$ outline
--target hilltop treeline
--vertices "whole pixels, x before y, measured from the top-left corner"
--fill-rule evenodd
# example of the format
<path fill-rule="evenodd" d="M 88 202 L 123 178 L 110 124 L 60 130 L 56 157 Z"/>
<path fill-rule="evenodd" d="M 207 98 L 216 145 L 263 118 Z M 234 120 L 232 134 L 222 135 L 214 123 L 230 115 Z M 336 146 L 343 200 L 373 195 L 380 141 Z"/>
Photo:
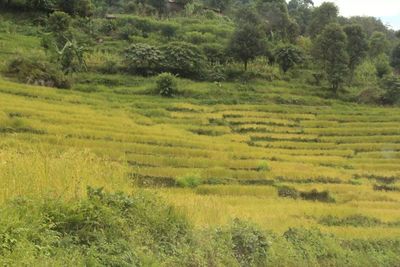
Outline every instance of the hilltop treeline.
<path fill-rule="evenodd" d="M 292 0 L 287 3 L 283 0 L 228 1 L 185 1 L 148 0 L 140 1 L 116 0 L 112 1 L 98 0 L 77 0 L 73 1 L 55 0 L 30 1 L 2 0 L 1 5 L 12 10 L 41 12 L 42 16 L 40 22 L 44 48 L 48 51 L 49 58 L 64 74 L 89 70 L 99 72 L 144 75 L 153 75 L 165 72 L 196 80 L 222 81 L 235 79 L 248 80 L 253 78 L 270 79 L 298 79 L 317 86 L 328 86 L 336 96 L 345 86 L 363 88 L 357 101 L 393 104 L 400 98 L 398 75 L 400 68 L 400 33 L 389 28 L 375 17 L 341 17 L 337 6 L 329 1 L 315 7 L 311 0 Z M 67 83 L 55 81 L 48 84 L 61 84 L 69 87 Z M 19 70 L 14 68 L 13 73 L 18 77 Z"/>

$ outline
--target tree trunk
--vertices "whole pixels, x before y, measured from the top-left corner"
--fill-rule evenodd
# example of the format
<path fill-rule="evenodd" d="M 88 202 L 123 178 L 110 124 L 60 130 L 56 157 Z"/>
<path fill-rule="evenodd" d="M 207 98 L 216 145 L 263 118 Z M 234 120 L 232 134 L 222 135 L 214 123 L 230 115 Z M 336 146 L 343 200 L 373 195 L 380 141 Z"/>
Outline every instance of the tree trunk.
<path fill-rule="evenodd" d="M 244 70 L 246 73 L 247 70 L 248 62 L 246 59 L 244 62 Z"/>

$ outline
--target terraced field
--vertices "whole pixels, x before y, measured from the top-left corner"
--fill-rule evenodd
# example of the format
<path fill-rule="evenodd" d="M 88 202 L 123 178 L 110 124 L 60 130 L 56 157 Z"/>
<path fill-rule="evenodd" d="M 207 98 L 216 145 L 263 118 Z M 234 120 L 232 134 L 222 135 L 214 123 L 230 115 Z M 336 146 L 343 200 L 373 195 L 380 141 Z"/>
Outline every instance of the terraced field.
<path fill-rule="evenodd" d="M 190 94 L 186 97 L 165 99 L 143 93 L 153 84 L 139 81 L 137 86 L 119 86 L 95 89 L 93 93 L 87 93 L 21 85 L 2 80 L 0 84 L 0 175 L 2 200 L 31 191 L 36 182 L 24 180 L 10 182 L 10 177 L 16 177 L 15 168 L 23 157 L 27 164 L 35 164 L 29 152 L 38 148 L 52 160 L 62 160 L 65 151 L 91 151 L 103 160 L 97 165 L 105 177 L 100 183 L 107 184 L 113 175 L 105 170 L 115 163 L 130 183 L 148 187 L 188 213 L 197 226 L 225 223 L 235 217 L 248 218 L 267 228 L 282 231 L 297 225 L 320 226 L 325 230 L 343 236 L 354 235 L 364 237 L 400 236 L 400 209 L 400 109 L 355 105 L 319 97 L 314 88 L 303 88 L 304 94 L 285 84 L 254 84 L 251 90 L 238 90 L 230 85 L 199 84 L 182 81 L 182 85 Z M 278 197 L 277 186 L 289 185 L 299 190 L 329 190 L 335 199 L 336 203 L 325 203 Z M 372 227 L 322 226 L 319 221 L 329 215 L 342 217 L 359 214 L 381 220 L 383 224 Z M 63 173 L 64 182 L 56 182 L 59 173 L 40 167 L 37 173 L 54 181 L 48 185 L 57 192 L 71 175 L 78 180 L 95 172 L 95 168 L 83 173 Z M 199 179 L 202 185 L 195 189 L 175 189 L 176 180 L 188 177 Z M 225 89 L 227 97 L 215 93 Z M 168 187 L 162 190 L 153 187 Z"/>

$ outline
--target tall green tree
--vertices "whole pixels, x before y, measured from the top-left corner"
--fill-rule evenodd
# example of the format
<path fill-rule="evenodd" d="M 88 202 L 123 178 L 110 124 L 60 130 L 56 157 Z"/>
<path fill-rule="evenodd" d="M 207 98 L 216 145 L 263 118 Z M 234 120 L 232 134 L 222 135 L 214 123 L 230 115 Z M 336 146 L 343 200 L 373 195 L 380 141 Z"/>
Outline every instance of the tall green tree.
<path fill-rule="evenodd" d="M 165 14 L 167 8 L 165 0 L 148 0 L 148 3 L 157 10 L 157 12 L 160 17 Z"/>
<path fill-rule="evenodd" d="M 400 72 L 400 43 L 396 45 L 392 52 L 391 57 L 391 66 L 398 72 Z"/>
<path fill-rule="evenodd" d="M 59 5 L 62 11 L 63 11 L 71 15 L 75 16 L 75 15 L 83 17 L 89 17 L 93 15 L 93 5 L 91 0 L 59 0 Z"/>
<path fill-rule="evenodd" d="M 329 24 L 317 38 L 315 45 L 315 55 L 318 60 L 322 63 L 322 66 L 326 73 L 330 84 L 333 91 L 337 94 L 338 90 L 344 83 L 348 74 L 348 69 L 349 57 L 347 53 L 347 38 L 345 33 L 339 24 L 333 23 L 334 24 Z"/>
<path fill-rule="evenodd" d="M 313 10 L 311 22 L 309 28 L 309 33 L 312 38 L 314 38 L 323 31 L 324 28 L 329 24 L 337 22 L 338 18 L 339 10 L 337 6 L 333 3 L 329 2 L 324 2 L 318 7 Z"/>
<path fill-rule="evenodd" d="M 255 12 L 247 8 L 241 9 L 238 13 L 236 28 L 233 34 L 229 43 L 228 49 L 231 55 L 237 60 L 241 61 L 244 65 L 244 70 L 247 71 L 248 62 L 254 59 L 258 56 L 264 54 L 265 48 L 265 31 L 262 29 L 259 18 Z"/>
<path fill-rule="evenodd" d="M 293 31 L 293 26 L 298 27 L 296 22 L 290 20 L 289 13 L 288 14 L 287 4 L 285 0 L 256 0 L 256 7 L 257 11 L 262 18 L 265 23 L 266 30 L 271 36 L 271 38 L 288 39 L 288 31 Z"/>
<path fill-rule="evenodd" d="M 301 50 L 297 47 L 293 45 L 283 45 L 278 47 L 275 51 L 275 59 L 276 61 L 280 66 L 283 72 L 286 73 L 287 71 L 303 61 L 303 54 Z"/>
<path fill-rule="evenodd" d="M 371 37 L 369 41 L 369 55 L 373 58 L 375 58 L 381 54 L 386 53 L 388 52 L 389 46 L 390 44 L 386 37 L 385 33 L 381 32 L 374 32 Z"/>
<path fill-rule="evenodd" d="M 361 26 L 356 24 L 352 24 L 344 27 L 344 30 L 347 36 L 347 52 L 349 56 L 349 62 L 348 66 L 350 71 L 350 82 L 352 82 L 354 74 L 356 68 L 363 60 L 366 56 L 368 51 L 368 44 L 366 36 Z"/>
<path fill-rule="evenodd" d="M 222 13 L 226 11 L 231 7 L 232 3 L 232 1 L 230 0 L 206 0 L 204 1 L 207 6 L 213 9 L 217 10 Z"/>
<path fill-rule="evenodd" d="M 311 0 L 290 0 L 288 4 L 288 10 L 290 17 L 294 19 L 298 25 L 299 26 L 300 34 L 303 35 L 306 33 L 308 25 L 310 24 L 312 16 L 312 9 L 314 5 L 313 1 Z"/>

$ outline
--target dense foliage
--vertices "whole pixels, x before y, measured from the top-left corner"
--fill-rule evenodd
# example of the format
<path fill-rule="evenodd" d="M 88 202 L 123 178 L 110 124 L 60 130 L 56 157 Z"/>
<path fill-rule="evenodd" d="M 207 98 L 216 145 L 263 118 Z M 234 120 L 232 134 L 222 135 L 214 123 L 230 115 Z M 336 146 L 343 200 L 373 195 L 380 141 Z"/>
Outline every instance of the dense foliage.
<path fill-rule="evenodd" d="M 28 199 L 17 199 L 0 208 L 0 264 L 6 265 L 127 266 L 158 266 L 167 264 L 177 266 L 268 266 L 287 265 L 306 266 L 315 265 L 344 266 L 393 266 L 399 263 L 399 241 L 381 241 L 377 244 L 373 241 L 357 240 L 344 241 L 332 235 L 322 233 L 318 230 L 309 230 L 302 228 L 291 228 L 282 235 L 277 235 L 260 230 L 256 225 L 236 219 L 229 225 L 219 229 L 197 230 L 192 227 L 186 217 L 151 194 L 140 192 L 129 195 L 121 193 L 109 194 L 100 189 L 88 188 L 87 199 L 67 202 L 51 199 L 40 201 Z M 321 223 L 331 226 L 346 224 L 356 227 L 362 224 L 375 225 L 382 222 L 359 216 L 340 220 L 333 217 L 324 218 Z M 383 253 L 377 258 L 377 246 L 383 249 Z"/>

